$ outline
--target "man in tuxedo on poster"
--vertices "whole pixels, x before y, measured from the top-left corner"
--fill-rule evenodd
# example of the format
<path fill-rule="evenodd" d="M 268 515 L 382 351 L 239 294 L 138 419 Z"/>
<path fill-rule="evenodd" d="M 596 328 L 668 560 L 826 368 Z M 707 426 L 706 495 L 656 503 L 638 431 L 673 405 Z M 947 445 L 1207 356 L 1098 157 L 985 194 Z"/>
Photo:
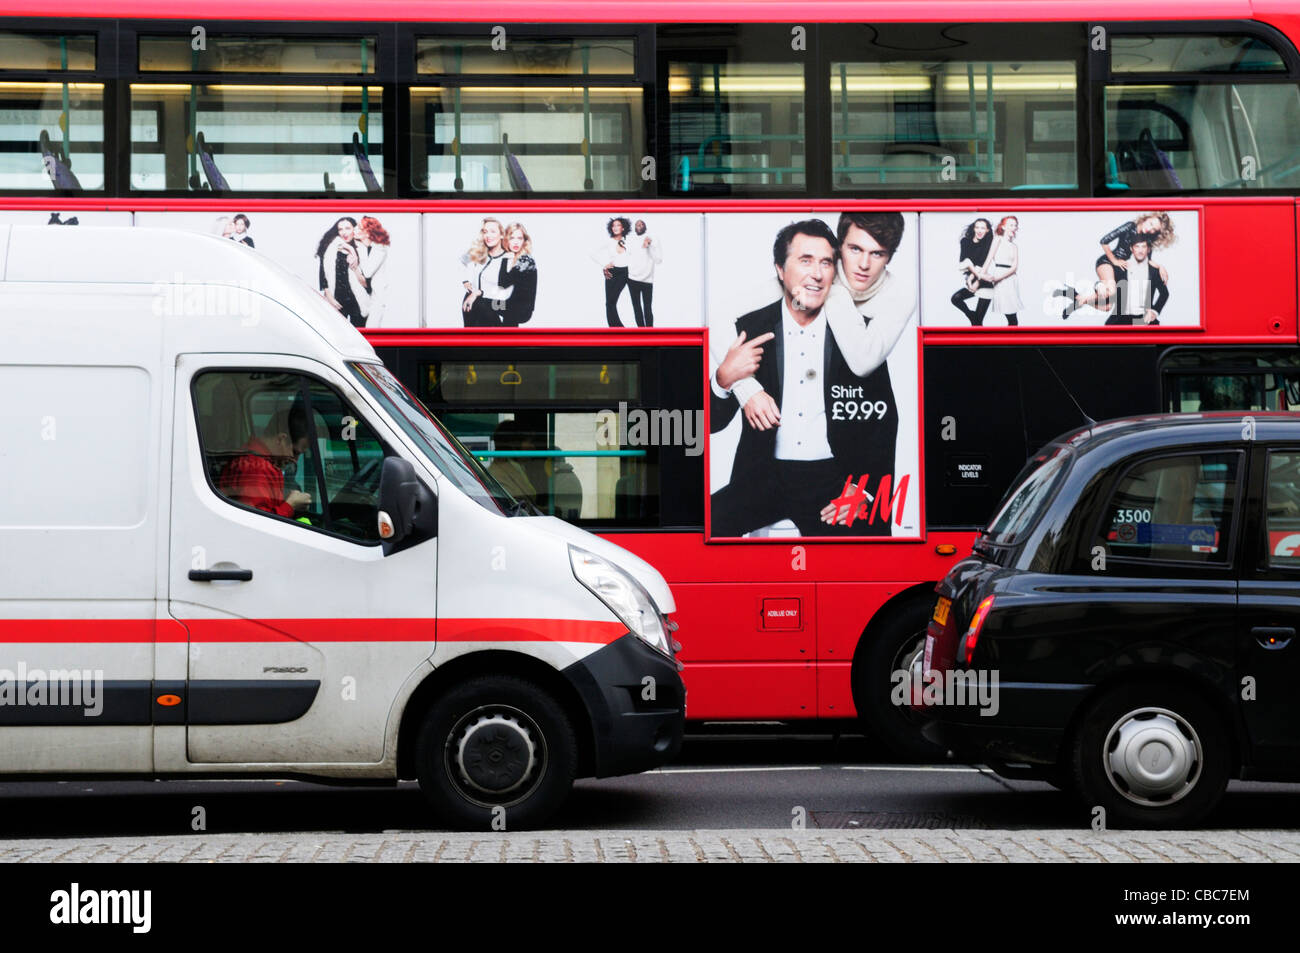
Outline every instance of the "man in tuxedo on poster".
<path fill-rule="evenodd" d="M 915 310 L 915 296 L 885 268 L 901 240 L 904 220 L 899 213 L 845 213 L 836 234 L 820 219 L 792 223 L 778 233 L 772 253 L 782 298 L 735 321 L 737 336 L 711 378 L 711 431 L 721 432 L 742 408 L 745 417 L 728 484 L 711 495 L 711 535 L 736 538 L 790 519 L 802 537 L 890 535 L 890 497 L 903 504 L 899 475 L 893 474 L 898 415 L 886 359 Z"/>

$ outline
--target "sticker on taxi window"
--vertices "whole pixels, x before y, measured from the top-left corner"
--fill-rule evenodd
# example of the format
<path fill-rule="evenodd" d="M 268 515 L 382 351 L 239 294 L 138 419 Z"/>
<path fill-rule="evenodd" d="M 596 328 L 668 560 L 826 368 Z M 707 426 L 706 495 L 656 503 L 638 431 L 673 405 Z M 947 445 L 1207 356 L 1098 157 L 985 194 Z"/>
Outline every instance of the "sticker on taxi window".
<path fill-rule="evenodd" d="M 1123 523 L 1115 527 L 1107 536 L 1110 541 L 1128 544 L 1145 545 L 1186 546 L 1194 553 L 1214 553 L 1218 551 L 1219 541 L 1219 531 L 1214 525 L 1196 524 Z"/>

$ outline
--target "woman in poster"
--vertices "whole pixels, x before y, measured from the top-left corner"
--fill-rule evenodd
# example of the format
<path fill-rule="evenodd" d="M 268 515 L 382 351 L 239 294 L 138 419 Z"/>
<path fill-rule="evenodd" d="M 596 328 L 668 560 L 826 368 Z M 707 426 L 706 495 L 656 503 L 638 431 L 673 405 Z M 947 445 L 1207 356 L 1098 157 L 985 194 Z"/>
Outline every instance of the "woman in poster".
<path fill-rule="evenodd" d="M 359 271 L 361 280 L 365 283 L 365 299 L 360 298 L 366 317 L 366 327 L 382 327 L 386 308 L 389 284 L 389 272 L 386 266 L 391 240 L 390 235 L 378 219 L 364 215 L 356 232 Z"/>
<path fill-rule="evenodd" d="M 1019 256 L 1015 240 L 1018 229 L 1018 219 L 1014 216 L 1003 217 L 995 230 L 995 237 L 986 264 L 977 274 L 982 278 L 993 283 L 992 308 L 1006 317 L 1008 326 L 1018 326 L 1018 313 L 1023 307 L 1020 295 L 1017 273 Z"/>
<path fill-rule="evenodd" d="M 364 278 L 360 273 L 360 259 L 355 243 L 356 219 L 342 216 L 321 238 L 317 250 L 319 287 L 326 300 L 339 311 L 357 328 L 365 325 L 365 316 L 354 286 L 364 294 Z"/>
<path fill-rule="evenodd" d="M 953 294 L 950 302 L 975 326 L 981 326 L 993 297 L 994 283 L 979 276 L 979 272 L 986 264 L 993 239 L 993 228 L 988 219 L 978 218 L 966 227 L 961 237 L 959 255 L 959 271 L 964 277 L 964 287 Z M 972 310 L 968 305 L 972 299 L 976 304 Z"/>
<path fill-rule="evenodd" d="M 521 222 L 514 222 L 505 227 L 505 242 L 507 253 L 503 256 L 498 284 L 503 287 L 512 289 L 503 314 L 502 324 L 507 327 L 517 327 L 529 321 L 534 309 L 538 275 L 537 267 L 532 255 L 531 237 Z"/>
<path fill-rule="evenodd" d="M 460 258 L 463 269 L 462 285 L 466 292 L 462 302 L 464 327 L 501 327 L 503 314 L 513 289 L 498 284 L 501 262 L 505 258 L 504 229 L 499 220 L 489 217 L 482 220 L 479 234 L 466 254 Z"/>
<path fill-rule="evenodd" d="M 1098 280 L 1091 293 L 1081 293 L 1068 285 L 1052 294 L 1068 299 L 1061 314 L 1063 321 L 1080 308 L 1089 305 L 1101 312 L 1109 312 L 1113 305 L 1117 290 L 1116 268 L 1124 272 L 1132 255 L 1132 247 L 1135 242 L 1146 241 L 1152 256 L 1157 248 L 1170 246 L 1175 240 L 1174 227 L 1169 212 L 1143 212 L 1133 219 L 1112 230 L 1100 239 L 1102 254 L 1096 259 L 1095 266 Z M 1168 286 L 1168 270 L 1151 259 L 1150 264 L 1158 269 L 1160 281 Z"/>
<path fill-rule="evenodd" d="M 631 222 L 627 217 L 612 217 L 607 223 L 606 228 L 609 237 L 591 257 L 601 266 L 605 281 L 605 308 L 608 327 L 623 327 L 617 308 L 618 300 L 628 283 L 630 259 L 630 253 L 627 245 Z"/>

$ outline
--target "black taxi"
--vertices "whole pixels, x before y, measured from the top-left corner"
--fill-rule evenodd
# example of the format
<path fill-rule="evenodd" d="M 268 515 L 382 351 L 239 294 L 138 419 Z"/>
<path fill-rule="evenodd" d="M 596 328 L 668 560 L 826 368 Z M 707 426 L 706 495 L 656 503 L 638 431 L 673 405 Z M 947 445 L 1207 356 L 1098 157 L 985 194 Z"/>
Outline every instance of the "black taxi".
<path fill-rule="evenodd" d="M 1194 825 L 1215 808 L 1229 779 L 1300 780 L 1300 548 L 1300 415 L 1283 413 L 1164 415 L 1096 423 L 1056 439 L 1030 460 L 972 550 L 941 582 L 923 653 L 913 664 L 908 702 L 923 722 L 926 737 L 1008 776 L 1038 777 L 1076 791 L 1113 826 L 1165 827 Z"/>

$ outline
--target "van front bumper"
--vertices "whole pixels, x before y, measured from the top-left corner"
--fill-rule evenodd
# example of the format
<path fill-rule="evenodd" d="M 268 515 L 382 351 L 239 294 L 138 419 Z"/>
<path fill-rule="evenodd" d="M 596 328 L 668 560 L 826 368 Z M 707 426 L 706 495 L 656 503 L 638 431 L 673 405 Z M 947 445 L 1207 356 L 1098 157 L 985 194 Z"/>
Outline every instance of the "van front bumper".
<path fill-rule="evenodd" d="M 634 773 L 660 766 L 675 757 L 682 744 L 685 720 L 685 689 L 674 662 L 629 633 L 562 671 L 579 694 L 589 714 L 594 746 L 590 776 L 607 777 Z"/>

